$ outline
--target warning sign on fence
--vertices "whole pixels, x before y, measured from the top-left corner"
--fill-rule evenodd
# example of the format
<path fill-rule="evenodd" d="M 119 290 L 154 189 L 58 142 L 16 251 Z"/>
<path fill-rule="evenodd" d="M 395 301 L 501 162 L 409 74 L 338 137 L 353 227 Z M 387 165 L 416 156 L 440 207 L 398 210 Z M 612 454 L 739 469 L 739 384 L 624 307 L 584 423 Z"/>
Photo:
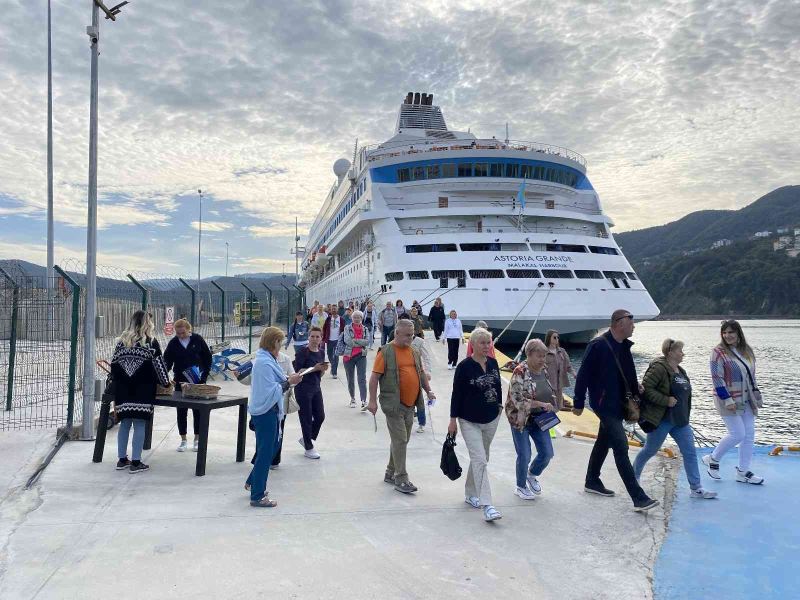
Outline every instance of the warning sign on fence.
<path fill-rule="evenodd" d="M 165 309 L 165 317 L 164 326 L 163 330 L 165 335 L 174 335 L 174 320 L 175 308 L 172 306 L 167 306 Z"/>

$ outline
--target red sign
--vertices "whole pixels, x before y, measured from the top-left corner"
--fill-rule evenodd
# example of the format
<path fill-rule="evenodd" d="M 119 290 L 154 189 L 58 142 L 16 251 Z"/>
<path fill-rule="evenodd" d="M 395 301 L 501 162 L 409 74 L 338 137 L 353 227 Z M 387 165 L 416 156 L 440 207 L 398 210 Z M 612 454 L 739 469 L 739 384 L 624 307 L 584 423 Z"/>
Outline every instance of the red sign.
<path fill-rule="evenodd" d="M 165 335 L 174 335 L 174 307 L 169 306 L 165 308 L 165 323 L 163 329 Z"/>

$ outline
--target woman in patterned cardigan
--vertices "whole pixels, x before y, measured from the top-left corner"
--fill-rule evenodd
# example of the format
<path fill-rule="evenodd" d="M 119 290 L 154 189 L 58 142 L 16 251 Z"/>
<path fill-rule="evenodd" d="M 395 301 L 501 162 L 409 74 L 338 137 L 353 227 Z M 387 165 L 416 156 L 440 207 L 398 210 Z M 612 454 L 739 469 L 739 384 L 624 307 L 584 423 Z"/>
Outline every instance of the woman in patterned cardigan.
<path fill-rule="evenodd" d="M 726 452 L 738 444 L 739 454 L 736 476 L 736 481 L 753 484 L 763 484 L 764 478 L 753 473 L 750 469 L 754 443 L 755 418 L 761 405 L 761 395 L 755 383 L 755 358 L 751 347 L 747 344 L 740 324 L 734 320 L 727 320 L 721 324 L 721 343 L 712 350 L 710 365 L 712 379 L 715 390 L 715 404 L 728 430 L 728 434 L 721 440 L 716 448 L 702 459 L 707 466 L 709 475 L 715 479 L 722 479 L 719 470 L 719 461 Z"/>
<path fill-rule="evenodd" d="M 153 418 L 153 401 L 155 397 L 157 382 L 166 387 L 169 383 L 168 374 L 158 341 L 154 338 L 154 326 L 150 314 L 138 309 L 132 316 L 129 327 L 124 331 L 118 340 L 111 361 L 111 374 L 113 379 L 116 410 L 121 423 L 118 435 L 118 452 L 119 460 L 116 466 L 117 470 L 130 469 L 130 473 L 136 473 L 148 470 L 149 466 L 140 461 L 145 437 L 146 422 Z M 127 448 L 131 425 L 134 429 L 132 445 L 132 461 L 127 458 Z"/>

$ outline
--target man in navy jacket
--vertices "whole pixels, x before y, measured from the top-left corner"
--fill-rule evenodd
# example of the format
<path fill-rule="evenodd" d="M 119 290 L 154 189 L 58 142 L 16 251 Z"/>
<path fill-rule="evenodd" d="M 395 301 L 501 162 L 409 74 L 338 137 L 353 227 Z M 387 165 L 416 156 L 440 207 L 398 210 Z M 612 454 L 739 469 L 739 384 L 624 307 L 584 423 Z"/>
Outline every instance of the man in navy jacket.
<path fill-rule="evenodd" d="M 634 504 L 634 511 L 646 512 L 658 505 L 658 501 L 649 498 L 637 481 L 628 454 L 628 442 L 623 425 L 623 404 L 627 387 L 634 395 L 642 393 L 630 349 L 633 343 L 629 339 L 634 331 L 634 317 L 628 310 L 618 309 L 612 314 L 610 328 L 607 332 L 591 341 L 586 348 L 582 363 L 577 375 L 574 393 L 574 414 L 579 415 L 583 412 L 587 389 L 591 408 L 600 420 L 598 435 L 590 456 L 585 483 L 585 491 L 603 496 L 613 496 L 614 492 L 606 488 L 600 478 L 600 473 L 609 449 L 613 450 L 617 469 Z M 625 381 L 617 364 L 617 359 L 625 376 Z"/>

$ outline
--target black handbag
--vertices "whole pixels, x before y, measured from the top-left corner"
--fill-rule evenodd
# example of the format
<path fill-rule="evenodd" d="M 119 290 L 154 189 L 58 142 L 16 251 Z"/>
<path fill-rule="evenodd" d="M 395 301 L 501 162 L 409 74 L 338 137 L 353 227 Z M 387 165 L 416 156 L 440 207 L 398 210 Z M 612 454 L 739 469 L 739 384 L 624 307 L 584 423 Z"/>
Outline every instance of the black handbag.
<path fill-rule="evenodd" d="M 448 434 L 443 444 L 442 450 L 440 467 L 445 476 L 454 481 L 460 478 L 462 473 L 462 469 L 459 464 L 454 448 L 456 446 L 455 435 Z"/>

